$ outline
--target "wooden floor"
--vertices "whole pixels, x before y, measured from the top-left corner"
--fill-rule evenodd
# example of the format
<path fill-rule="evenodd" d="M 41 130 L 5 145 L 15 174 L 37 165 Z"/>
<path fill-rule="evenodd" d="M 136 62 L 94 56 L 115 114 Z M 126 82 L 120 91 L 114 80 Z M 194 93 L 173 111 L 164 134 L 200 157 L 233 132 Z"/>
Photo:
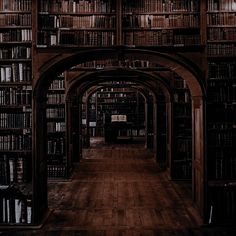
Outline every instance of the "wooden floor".
<path fill-rule="evenodd" d="M 72 235 L 83 236 L 83 235 L 124 236 L 150 236 L 201 236 L 217 236 L 236 235 L 236 231 L 225 229 L 209 227 L 201 227 L 198 213 L 191 203 L 189 183 L 185 183 L 175 182 L 168 180 L 167 174 L 159 169 L 152 157 L 152 153 L 145 150 L 142 146 L 126 145 L 112 145 L 106 146 L 96 145 L 96 147 L 84 150 L 84 159 L 76 166 L 71 180 L 62 182 L 49 182 L 49 206 L 52 211 L 47 221 L 42 229 L 38 230 L 10 232 L 6 235 L 53 235 L 57 236 Z"/>

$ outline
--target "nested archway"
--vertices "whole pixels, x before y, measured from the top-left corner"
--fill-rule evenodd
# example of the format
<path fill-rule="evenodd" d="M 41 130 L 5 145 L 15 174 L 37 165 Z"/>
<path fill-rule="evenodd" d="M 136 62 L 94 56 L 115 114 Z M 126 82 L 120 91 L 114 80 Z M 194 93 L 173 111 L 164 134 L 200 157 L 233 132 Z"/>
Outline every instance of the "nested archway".
<path fill-rule="evenodd" d="M 39 76 L 34 80 L 33 95 L 33 180 L 33 215 L 34 223 L 38 224 L 42 219 L 47 210 L 47 176 L 46 147 L 45 138 L 46 122 L 45 115 L 46 95 L 49 85 L 55 76 L 77 64 L 91 60 L 103 58 L 109 59 L 110 58 L 128 58 L 132 60 L 140 59 L 140 58 L 158 63 L 160 65 L 176 73 L 186 81 L 190 90 L 192 99 L 192 117 L 193 157 L 193 197 L 196 204 L 199 208 L 202 215 L 204 217 L 205 179 L 205 169 L 204 150 L 205 146 L 204 135 L 204 93 L 205 95 L 202 77 L 203 77 L 198 67 L 194 68 L 192 64 L 186 60 L 180 59 L 175 55 L 171 55 L 162 53 L 157 53 L 152 51 L 132 49 L 125 49 L 121 50 L 113 49 L 102 50 L 96 49 L 76 53 L 71 53 L 58 56 L 41 66 L 35 74 Z M 88 83 L 88 78 L 95 75 L 92 73 L 87 73 L 79 79 L 72 81 L 69 88 L 80 87 L 81 91 L 92 85 L 92 82 Z M 124 74 L 140 75 L 140 71 L 119 68 L 114 71 L 118 75 Z M 156 78 L 149 73 L 145 76 L 154 78 L 145 86 L 150 86 Z M 111 73 L 111 71 L 104 70 L 103 72 L 96 72 L 102 74 Z M 97 80 L 95 84 L 99 81 Z"/>

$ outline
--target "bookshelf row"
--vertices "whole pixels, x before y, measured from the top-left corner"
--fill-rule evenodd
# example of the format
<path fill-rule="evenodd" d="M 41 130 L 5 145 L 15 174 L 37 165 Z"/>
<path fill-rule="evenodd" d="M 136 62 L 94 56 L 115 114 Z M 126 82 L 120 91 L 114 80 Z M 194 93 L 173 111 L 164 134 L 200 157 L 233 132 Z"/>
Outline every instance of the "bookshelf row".
<path fill-rule="evenodd" d="M 61 30 L 60 32 L 48 31 L 42 31 L 38 32 L 38 46 L 43 46 L 64 45 L 96 46 L 111 46 L 115 44 L 115 32 L 105 31 L 99 31 L 85 30 L 75 31 Z"/>
<path fill-rule="evenodd" d="M 211 102 L 221 102 L 232 103 L 236 103 L 236 81 L 232 80 L 234 79 L 224 80 L 217 80 L 219 79 L 213 80 L 211 79 L 208 83 L 209 88 L 209 92 L 208 96 Z"/>
<path fill-rule="evenodd" d="M 55 81 L 54 79 L 49 88 L 49 90 L 64 90 L 65 88 L 65 80 L 63 79 L 56 79 Z"/>
<path fill-rule="evenodd" d="M 1 73 L 0 76 L 0 82 L 30 82 L 31 80 L 31 68 L 30 64 L 26 63 L 11 63 L 13 64 L 5 65 L 1 65 L 0 68 Z"/>
<path fill-rule="evenodd" d="M 0 113 L 0 128 L 4 128 L 8 129 L 14 128 L 12 129 L 28 128 L 32 127 L 32 114 L 30 113 Z"/>
<path fill-rule="evenodd" d="M 39 15 L 38 25 L 40 30 L 44 29 L 63 28 L 75 29 L 92 28 L 99 28 L 108 29 L 115 28 L 115 23 L 116 21 L 115 16 L 105 15 L 101 15 L 81 16 L 70 16 L 52 15 L 48 15 L 42 14 L 44 15 Z"/>
<path fill-rule="evenodd" d="M 209 157 L 211 165 L 213 166 L 212 171 L 209 171 L 209 179 L 220 180 L 226 180 L 235 179 L 236 177 L 236 158 L 234 155 L 233 157 L 232 151 L 228 150 L 220 149 L 216 149 L 214 152 L 212 149 L 212 153 L 213 155 Z M 224 157 L 227 155 L 227 158 Z"/>
<path fill-rule="evenodd" d="M 216 43 L 212 44 L 208 44 L 207 47 L 207 54 L 211 56 L 211 55 L 214 56 L 214 55 L 217 56 L 234 56 L 236 53 L 236 44 L 232 43 L 226 43 L 228 44 L 224 43 L 220 44 L 219 43 Z"/>
<path fill-rule="evenodd" d="M 236 78 L 236 62 L 230 61 L 221 61 L 219 62 L 208 62 L 208 75 L 209 79 L 228 79 L 232 80 Z"/>
<path fill-rule="evenodd" d="M 223 26 L 221 25 L 228 26 L 234 26 L 235 28 L 236 20 L 235 12 L 225 12 L 219 13 L 219 12 L 217 13 L 208 13 L 207 16 L 207 25 L 210 26 Z"/>
<path fill-rule="evenodd" d="M 29 44 L 32 40 L 32 30 L 30 29 L 0 29 L 0 43 L 7 43 L 12 42 L 16 43 L 25 42 L 29 42 Z"/>
<path fill-rule="evenodd" d="M 225 40 L 232 41 L 236 41 L 236 28 L 209 28 L 207 32 L 207 35 L 208 41 L 221 41 Z"/>
<path fill-rule="evenodd" d="M 17 26 L 26 27 L 30 27 L 32 19 L 31 14 L 25 13 L 6 13 L 4 14 L 0 14 L 0 28 L 3 27 L 13 27 L 15 28 Z"/>
<path fill-rule="evenodd" d="M 65 141 L 64 137 L 51 137 L 48 139 L 47 146 L 47 154 L 51 155 L 54 154 L 65 155 Z"/>
<path fill-rule="evenodd" d="M 48 162 L 48 175 L 50 179 L 57 178 L 65 178 L 67 173 L 66 169 L 66 165 L 62 163 L 63 164 L 49 164 Z"/>
<path fill-rule="evenodd" d="M 26 151 L 24 150 L 30 151 L 32 147 L 32 138 L 31 134 L 16 134 L 2 135 L 1 133 L 0 138 L 0 151 L 17 151 L 21 152 L 22 150 Z"/>
<path fill-rule="evenodd" d="M 236 191 L 235 186 L 229 187 L 225 186 L 221 187 L 213 186 L 215 187 L 210 187 L 209 196 L 209 208 L 211 208 L 212 216 L 210 217 L 211 221 L 211 223 L 217 223 L 221 222 L 222 225 L 222 219 L 224 219 L 224 223 L 228 223 L 232 222 L 232 219 L 235 219 L 236 215 L 236 208 L 235 204 L 236 200 Z"/>
<path fill-rule="evenodd" d="M 236 114 L 235 104 L 229 104 L 223 103 L 225 104 L 217 103 L 215 104 L 208 104 L 208 108 L 207 106 L 208 112 L 208 116 L 210 124 L 213 123 L 228 123 L 235 122 L 234 116 L 235 118 Z"/>
<path fill-rule="evenodd" d="M 191 0 L 192 1 L 184 0 L 173 0 L 169 1 L 169 0 L 160 1 L 148 0 L 146 1 L 140 0 L 133 2 L 127 1 L 129 0 L 123 0 L 124 3 L 123 7 L 125 12 L 186 12 L 199 11 L 199 0 L 195 1 Z"/>
<path fill-rule="evenodd" d="M 0 48 L 0 60 L 7 59 L 30 59 L 31 57 L 31 47 L 19 46 L 12 46 L 14 47 L 10 47 Z"/>
<path fill-rule="evenodd" d="M 47 100 L 48 98 L 47 103 L 49 104 L 53 104 L 57 105 L 55 104 L 59 105 L 65 102 L 65 94 L 55 93 L 53 94 L 47 94 Z"/>
<path fill-rule="evenodd" d="M 2 0 L 0 3 L 0 11 L 27 11 L 31 11 L 31 4 L 32 0 L 10 0 L 12 1 L 6 0 Z"/>
<path fill-rule="evenodd" d="M 49 2 L 45 0 L 40 0 L 39 5 L 40 12 L 59 13 L 107 13 L 114 12 L 115 6 L 115 4 L 111 1 L 100 0 L 94 1 L 85 0 L 83 1 L 77 1 L 73 0 L 69 1 L 65 0 L 59 1 L 54 0 Z"/>
<path fill-rule="evenodd" d="M 0 87 L 0 104 L 1 106 L 16 105 L 31 105 L 32 91 L 31 93 L 32 87 L 30 86 L 21 86 L 17 87 Z"/>
<path fill-rule="evenodd" d="M 236 9 L 236 5 L 235 0 L 208 0 L 208 11 L 235 11 Z"/>
<path fill-rule="evenodd" d="M 46 118 L 65 118 L 65 110 L 66 109 L 62 108 L 58 107 L 60 108 L 47 108 L 46 111 Z"/>
<path fill-rule="evenodd" d="M 1 190 L 0 188 L 0 223 L 6 224 L 10 223 L 25 224 L 31 224 L 32 222 L 32 203 L 31 198 L 30 198 L 26 196 L 18 196 L 14 197 L 14 196 L 9 190 L 9 194 L 7 197 L 6 194 L 7 190 Z"/>
<path fill-rule="evenodd" d="M 151 62 L 147 60 L 128 60 L 130 59 L 119 61 L 121 60 L 107 59 L 105 60 L 95 60 L 82 63 L 72 68 L 72 70 L 75 69 L 75 70 L 79 68 L 83 69 L 84 68 L 100 68 L 116 66 L 129 67 L 137 68 L 138 67 L 146 68 L 153 67 L 158 67 L 158 65 Z M 110 88 L 113 89 L 120 89 L 117 87 L 115 88 Z M 123 90 L 125 89 L 123 88 L 119 88 Z M 107 91 L 110 91 L 108 89 L 107 87 Z M 105 90 L 100 90 L 103 91 Z"/>
<path fill-rule="evenodd" d="M 208 136 L 209 136 L 209 141 L 208 143 L 209 147 L 220 147 L 218 146 L 225 147 L 232 147 L 233 145 L 233 140 L 236 140 L 236 127 L 228 130 L 214 130 L 210 132 Z"/>
<path fill-rule="evenodd" d="M 30 161 L 28 157 L 29 156 L 23 156 L 17 155 L 15 156 L 4 154 L 0 156 L 0 185 L 8 185 L 11 183 L 22 183 L 26 181 L 28 177 L 27 176 L 28 166 L 29 168 L 28 162 Z"/>
<path fill-rule="evenodd" d="M 134 45 L 155 46 L 176 46 L 195 45 L 199 45 L 200 43 L 200 37 L 199 35 L 194 33 L 186 35 L 182 32 L 177 32 L 174 30 L 165 30 L 145 31 L 141 31 L 137 30 L 139 31 L 135 31 L 127 32 L 123 33 L 123 41 L 125 45 Z"/>
<path fill-rule="evenodd" d="M 150 28 L 148 29 L 157 28 L 167 28 L 171 27 L 178 28 L 192 28 L 199 27 L 199 15 L 197 14 L 179 14 L 175 13 L 177 14 L 163 15 L 127 15 L 122 18 L 122 24 L 124 28 Z"/>
<path fill-rule="evenodd" d="M 63 132 L 67 131 L 65 129 L 65 122 L 47 122 L 47 132 L 50 133 Z"/>

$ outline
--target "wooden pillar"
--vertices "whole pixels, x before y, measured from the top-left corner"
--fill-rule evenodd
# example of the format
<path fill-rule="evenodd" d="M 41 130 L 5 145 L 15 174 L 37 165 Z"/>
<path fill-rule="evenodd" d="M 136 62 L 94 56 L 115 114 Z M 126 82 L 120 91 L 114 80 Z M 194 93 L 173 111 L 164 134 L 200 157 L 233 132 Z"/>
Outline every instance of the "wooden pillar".
<path fill-rule="evenodd" d="M 153 147 L 153 108 L 152 103 L 149 102 L 151 101 L 146 101 L 145 106 L 145 123 L 146 133 L 145 131 L 146 135 L 146 145 L 145 145 L 147 149 L 152 149 Z"/>
<path fill-rule="evenodd" d="M 193 161 L 192 176 L 192 187 L 193 199 L 199 209 L 200 212 L 203 218 L 204 217 L 205 207 L 205 196 L 206 190 L 205 192 L 206 182 L 206 174 L 205 145 L 205 103 L 202 97 L 192 97 L 192 152 L 193 158 L 192 156 Z"/>
<path fill-rule="evenodd" d="M 86 112 L 86 130 L 85 134 L 86 138 L 86 146 L 87 148 L 90 147 L 90 125 L 89 123 L 90 119 L 89 104 L 89 98 L 87 98 L 86 101 L 86 106 L 85 104 L 86 108 L 85 106 Z"/>
<path fill-rule="evenodd" d="M 32 140 L 32 155 L 33 159 L 32 164 L 32 181 L 33 189 L 32 208 L 32 212 L 33 224 L 37 225 L 41 223 L 44 218 L 47 214 L 48 210 L 48 206 L 47 183 L 47 151 L 46 149 L 47 145 L 47 141 L 46 136 L 47 138 L 46 107 L 46 99 L 41 99 L 34 97 L 33 102 L 33 109 L 32 116 L 33 114 L 32 135 L 33 139 Z"/>
<path fill-rule="evenodd" d="M 166 135 L 167 133 L 166 140 L 167 145 L 166 147 L 167 151 L 166 156 L 167 154 L 167 166 L 169 173 L 170 177 L 172 177 L 172 173 L 173 167 L 172 169 L 173 163 L 173 159 L 172 155 L 173 149 L 173 114 L 173 103 L 171 102 L 167 102 L 166 105 L 166 118 L 167 130 Z"/>
<path fill-rule="evenodd" d="M 155 158 L 157 161 L 158 157 L 158 151 L 157 153 L 158 146 L 157 131 L 158 133 L 157 127 L 158 117 L 158 113 L 157 115 L 158 111 L 157 102 L 155 102 L 157 101 L 153 102 L 153 150 L 155 154 Z"/>
<path fill-rule="evenodd" d="M 72 138 L 71 117 L 71 108 L 72 104 L 70 99 L 67 99 L 65 105 L 65 113 L 66 131 L 66 149 L 67 167 L 67 175 L 68 177 L 72 168 L 72 150 L 71 146 L 72 140 L 71 136 Z"/>

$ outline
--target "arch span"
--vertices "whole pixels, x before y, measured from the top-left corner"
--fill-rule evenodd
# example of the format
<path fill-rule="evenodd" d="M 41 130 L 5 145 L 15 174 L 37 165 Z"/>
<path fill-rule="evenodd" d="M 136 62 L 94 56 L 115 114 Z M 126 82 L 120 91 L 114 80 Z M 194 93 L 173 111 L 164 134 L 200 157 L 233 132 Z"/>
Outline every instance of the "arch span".
<path fill-rule="evenodd" d="M 33 87 L 33 126 L 32 128 L 33 142 L 33 220 L 35 224 L 39 224 L 48 209 L 47 200 L 47 176 L 46 149 L 46 118 L 45 114 L 46 104 L 46 94 L 49 86 L 57 74 L 59 74 L 80 63 L 93 60 L 106 59 L 118 59 L 141 60 L 147 60 L 157 64 L 174 72 L 186 81 L 190 90 L 192 98 L 192 121 L 193 125 L 192 129 L 193 145 L 193 198 L 203 217 L 204 214 L 205 186 L 205 163 L 204 152 L 205 142 L 204 137 L 205 115 L 204 111 L 205 103 L 204 99 L 205 93 L 204 83 L 203 79 L 204 77 L 199 68 L 195 67 L 190 63 L 184 59 L 178 60 L 178 55 L 155 52 L 147 50 L 131 49 L 97 49 L 95 50 L 86 50 L 81 52 L 62 55 L 54 60 L 49 61 L 39 68 L 35 73 L 36 76 Z M 113 74 L 128 76 L 126 75 L 131 75 L 139 76 L 143 73 L 142 78 L 147 78 L 147 74 L 135 70 L 118 68 Z M 81 92 L 88 86 L 92 86 L 92 83 L 85 83 L 88 74 L 82 77 L 78 80 L 73 81 L 68 90 L 80 86 Z M 153 88 L 151 81 L 155 81 L 153 77 L 150 81 L 143 83 L 148 87 Z M 113 70 L 105 70 L 105 73 L 111 74 Z M 96 72 L 99 74 L 103 72 Z M 95 74 L 90 73 L 91 76 Z"/>

